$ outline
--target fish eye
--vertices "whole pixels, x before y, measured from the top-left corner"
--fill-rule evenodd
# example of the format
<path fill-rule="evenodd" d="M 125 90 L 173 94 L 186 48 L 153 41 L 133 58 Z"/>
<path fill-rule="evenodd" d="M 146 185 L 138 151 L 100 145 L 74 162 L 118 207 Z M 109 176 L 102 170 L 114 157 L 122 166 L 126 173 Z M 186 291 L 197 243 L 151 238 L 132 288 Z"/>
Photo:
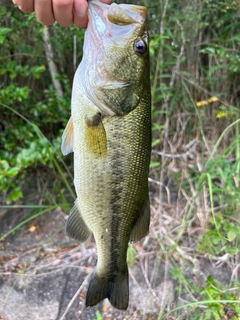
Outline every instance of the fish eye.
<path fill-rule="evenodd" d="M 145 42 L 141 39 L 137 39 L 134 44 L 133 48 L 136 53 L 139 54 L 144 54 L 147 50 L 147 46 Z"/>

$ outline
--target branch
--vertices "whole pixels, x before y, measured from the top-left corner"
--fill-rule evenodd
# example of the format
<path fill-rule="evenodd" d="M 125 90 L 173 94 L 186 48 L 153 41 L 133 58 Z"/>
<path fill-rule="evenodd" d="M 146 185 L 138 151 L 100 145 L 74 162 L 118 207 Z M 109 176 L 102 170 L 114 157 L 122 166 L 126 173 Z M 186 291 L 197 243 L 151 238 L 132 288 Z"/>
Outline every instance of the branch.
<path fill-rule="evenodd" d="M 59 97 L 63 97 L 63 92 L 61 83 L 57 78 L 58 70 L 53 58 L 54 56 L 53 50 L 52 46 L 50 42 L 50 37 L 48 29 L 49 28 L 45 26 L 43 30 L 43 34 L 44 46 L 46 56 L 48 64 L 48 66 L 52 81 L 53 85 L 57 92 L 57 94 Z"/>

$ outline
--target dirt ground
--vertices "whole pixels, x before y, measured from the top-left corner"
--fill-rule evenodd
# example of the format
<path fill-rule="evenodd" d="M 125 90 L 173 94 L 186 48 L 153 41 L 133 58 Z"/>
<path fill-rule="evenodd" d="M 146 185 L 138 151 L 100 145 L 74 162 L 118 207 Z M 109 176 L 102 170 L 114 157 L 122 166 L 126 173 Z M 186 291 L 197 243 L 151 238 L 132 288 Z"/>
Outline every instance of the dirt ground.
<path fill-rule="evenodd" d="M 93 239 L 83 244 L 69 240 L 65 233 L 65 216 L 61 209 L 56 209 L 34 219 L 6 237 L 0 244 L 0 319 L 9 320 L 73 320 L 82 319 L 86 320 L 101 319 L 157 319 L 163 307 L 170 312 L 180 298 L 177 292 L 177 282 L 173 280 L 170 272 L 171 264 L 168 259 L 159 259 L 160 255 L 159 248 L 152 245 L 154 235 L 150 232 L 149 236 L 139 243 L 134 244 L 137 256 L 133 265 L 129 268 L 130 296 L 129 308 L 125 313 L 115 309 L 105 300 L 97 306 L 90 308 L 85 308 L 85 295 L 87 287 L 88 277 L 96 263 L 96 247 Z M 197 281 L 204 281 L 207 275 L 212 274 L 223 283 L 228 283 L 230 279 L 230 273 L 226 264 L 222 264 L 221 268 L 214 268 L 206 258 L 196 262 L 197 270 L 193 270 L 187 265 L 182 265 L 186 277 L 198 277 Z M 7 211 L 2 209 L 0 216 L 0 235 L 4 234 L 29 216 L 29 209 L 13 209 Z M 169 315 L 166 319 L 175 319 Z"/>
<path fill-rule="evenodd" d="M 64 231 L 64 216 L 60 209 L 48 213 L 42 217 L 36 219 L 20 230 L 9 236 L 1 243 L 0 260 L 0 295 L 1 317 L 5 320 L 26 320 L 39 319 L 43 320 L 78 319 L 95 319 L 97 309 L 102 314 L 104 319 L 122 319 L 145 314 L 155 320 L 159 311 L 158 302 L 162 288 L 162 281 L 161 276 L 156 281 L 159 293 L 156 297 L 156 288 L 153 292 L 149 291 L 139 264 L 130 269 L 130 307 L 131 313 L 118 311 L 111 307 L 107 300 L 92 308 L 86 308 L 84 303 L 87 281 L 84 281 L 91 272 L 96 262 L 96 251 L 93 239 L 85 244 L 79 244 L 67 238 Z M 19 223 L 18 215 L 22 215 L 15 209 L 4 214 L 1 220 L 1 234 L 6 233 L 15 223 Z M 173 284 L 169 282 L 171 296 L 173 300 Z M 76 297 L 69 309 L 69 304 L 76 293 Z M 158 274 L 164 275 L 163 271 Z M 81 286 L 81 291 L 77 292 Z"/>

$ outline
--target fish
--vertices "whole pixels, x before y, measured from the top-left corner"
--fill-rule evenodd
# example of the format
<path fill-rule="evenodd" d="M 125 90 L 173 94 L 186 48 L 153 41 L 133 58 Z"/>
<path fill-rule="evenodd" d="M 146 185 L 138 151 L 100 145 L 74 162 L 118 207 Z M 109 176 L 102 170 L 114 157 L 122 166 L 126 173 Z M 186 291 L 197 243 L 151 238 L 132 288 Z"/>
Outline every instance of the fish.
<path fill-rule="evenodd" d="M 91 0 L 88 9 L 89 22 L 85 33 L 82 60 L 76 71 L 73 82 L 71 105 L 71 116 L 63 133 L 61 149 L 64 155 L 74 152 L 74 184 L 77 197 L 66 223 L 66 231 L 68 236 L 81 242 L 85 242 L 93 234 L 97 249 L 97 262 L 90 279 L 86 296 L 86 307 L 92 307 L 107 298 L 113 307 L 120 310 L 127 310 L 129 303 L 129 276 L 126 258 L 129 242 L 135 242 L 148 235 L 150 220 L 150 210 L 148 184 L 148 179 L 151 150 L 151 105 L 149 59 L 149 37 L 146 26 L 146 8 L 142 6 L 113 3 L 109 5 L 96 0 Z"/>

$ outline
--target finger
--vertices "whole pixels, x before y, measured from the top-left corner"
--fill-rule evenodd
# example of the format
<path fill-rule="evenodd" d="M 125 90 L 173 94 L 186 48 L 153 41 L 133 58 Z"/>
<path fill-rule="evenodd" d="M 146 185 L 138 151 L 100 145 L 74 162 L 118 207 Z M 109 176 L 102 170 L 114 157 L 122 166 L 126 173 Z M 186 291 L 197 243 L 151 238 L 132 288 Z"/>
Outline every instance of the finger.
<path fill-rule="evenodd" d="M 99 1 L 106 4 L 109 4 L 113 1 L 109 0 L 101 0 Z"/>
<path fill-rule="evenodd" d="M 73 24 L 73 0 L 52 0 L 53 4 L 53 11 L 55 18 L 56 21 L 62 26 L 69 26 Z"/>
<path fill-rule="evenodd" d="M 82 28 L 86 28 L 87 26 L 88 18 L 87 13 L 88 5 L 86 0 L 75 0 L 74 3 L 73 13 L 74 15 L 74 23 L 77 27 Z"/>
<path fill-rule="evenodd" d="M 83 29 L 87 28 L 88 20 L 88 16 L 86 12 L 85 16 L 81 17 L 79 17 L 75 15 L 74 16 L 74 24 L 79 28 L 85 28 Z"/>
<path fill-rule="evenodd" d="M 55 22 L 55 18 L 53 12 L 52 5 L 52 1 L 48 0 L 35 0 L 35 14 L 38 21 L 44 25 L 51 25 Z"/>
<path fill-rule="evenodd" d="M 74 15 L 74 23 L 77 27 L 82 28 L 86 28 L 87 26 L 88 21 L 87 8 L 88 8 L 87 1 L 85 0 L 75 0 L 74 3 L 74 11 L 73 9 Z M 110 4 L 113 1 L 109 0 L 101 0 L 102 3 Z"/>
<path fill-rule="evenodd" d="M 18 6 L 20 10 L 24 12 L 29 13 L 34 11 L 34 0 L 14 0 L 13 2 Z"/>

